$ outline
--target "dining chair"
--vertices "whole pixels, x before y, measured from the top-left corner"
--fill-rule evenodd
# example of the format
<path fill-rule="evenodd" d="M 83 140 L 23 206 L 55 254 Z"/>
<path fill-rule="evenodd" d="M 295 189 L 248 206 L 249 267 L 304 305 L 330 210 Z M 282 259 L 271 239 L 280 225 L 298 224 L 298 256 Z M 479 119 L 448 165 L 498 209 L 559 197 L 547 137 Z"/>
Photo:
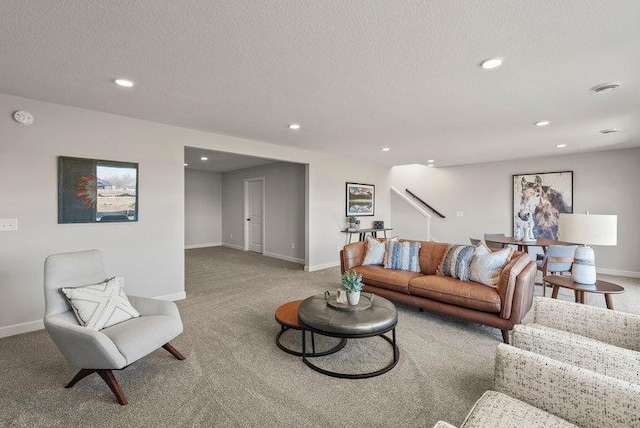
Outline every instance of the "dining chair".
<path fill-rule="evenodd" d="M 490 248 L 499 249 L 504 247 L 504 244 L 488 242 L 485 238 L 498 237 L 503 237 L 507 236 L 503 233 L 485 233 L 484 236 L 485 240 L 485 244 Z"/>
<path fill-rule="evenodd" d="M 562 274 L 571 273 L 572 266 L 574 259 L 574 255 L 577 245 L 551 245 L 548 246 L 544 255 L 539 255 L 539 257 L 536 261 L 537 269 L 542 272 L 542 276 L 543 296 L 546 296 L 546 284 L 544 280 L 544 277 L 551 274 L 562 275 Z"/>
<path fill-rule="evenodd" d="M 75 291 L 84 286 L 96 287 L 110 281 L 104 267 L 102 254 L 98 249 L 56 254 L 47 257 L 44 264 L 45 328 L 50 337 L 70 365 L 80 369 L 73 379 L 65 386 L 70 389 L 80 380 L 93 373 L 97 373 L 107 384 L 115 396 L 119 404 L 124 405 L 129 403 L 112 370 L 120 370 L 161 347 L 166 350 L 179 360 L 186 358 L 168 342 L 182 333 L 183 325 L 175 302 L 133 296 L 124 296 L 124 290 L 117 295 L 105 296 L 91 290 L 92 295 L 87 297 L 85 301 L 96 308 L 92 313 L 113 314 L 123 307 L 123 300 L 128 298 L 128 302 L 140 315 L 99 330 L 78 321 L 77 308 L 73 307 L 62 292 Z"/>

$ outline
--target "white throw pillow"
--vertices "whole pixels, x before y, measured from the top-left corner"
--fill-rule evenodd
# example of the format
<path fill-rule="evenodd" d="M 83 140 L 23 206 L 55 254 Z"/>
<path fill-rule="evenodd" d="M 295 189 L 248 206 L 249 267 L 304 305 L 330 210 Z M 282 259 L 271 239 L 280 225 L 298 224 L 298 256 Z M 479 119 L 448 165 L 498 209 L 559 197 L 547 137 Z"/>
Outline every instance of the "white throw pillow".
<path fill-rule="evenodd" d="M 124 281 L 122 277 L 114 277 L 103 283 L 92 285 L 70 288 L 62 288 L 61 290 L 67 298 L 80 324 L 88 328 L 96 330 L 100 330 L 135 317 L 141 316 L 136 309 L 131 305 L 123 289 L 123 285 Z"/>
<path fill-rule="evenodd" d="M 470 267 L 470 280 L 476 282 L 496 288 L 500 280 L 500 275 L 503 268 L 510 260 L 514 250 L 511 248 L 505 248 L 493 253 L 484 243 L 480 243 L 476 248 Z"/>
<path fill-rule="evenodd" d="M 368 237 L 366 239 L 365 257 L 362 265 L 382 265 L 384 261 L 385 251 L 385 243 L 388 241 L 396 241 L 400 238 L 395 237 L 379 241 L 376 238 Z"/>

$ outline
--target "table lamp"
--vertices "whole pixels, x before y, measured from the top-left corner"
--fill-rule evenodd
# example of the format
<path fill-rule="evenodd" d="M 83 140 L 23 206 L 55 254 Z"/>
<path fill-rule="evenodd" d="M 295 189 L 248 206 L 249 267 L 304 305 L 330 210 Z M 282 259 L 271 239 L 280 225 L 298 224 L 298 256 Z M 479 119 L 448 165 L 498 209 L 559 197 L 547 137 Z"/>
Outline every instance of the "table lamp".
<path fill-rule="evenodd" d="M 559 229 L 559 240 L 582 245 L 578 246 L 575 252 L 572 273 L 573 281 L 582 284 L 594 284 L 596 281 L 596 272 L 594 250 L 587 245 L 617 245 L 617 215 L 595 215 L 587 213 L 585 214 L 560 214 Z"/>

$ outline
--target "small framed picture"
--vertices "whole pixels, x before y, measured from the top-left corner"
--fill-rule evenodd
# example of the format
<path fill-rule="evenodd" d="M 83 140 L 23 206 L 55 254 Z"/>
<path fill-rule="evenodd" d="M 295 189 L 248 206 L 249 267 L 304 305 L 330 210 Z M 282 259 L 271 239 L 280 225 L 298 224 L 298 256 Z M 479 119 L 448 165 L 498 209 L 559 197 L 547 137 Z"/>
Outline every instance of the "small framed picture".
<path fill-rule="evenodd" d="M 358 183 L 352 183 L 346 182 L 346 216 L 373 216 L 375 207 L 375 185 Z"/>

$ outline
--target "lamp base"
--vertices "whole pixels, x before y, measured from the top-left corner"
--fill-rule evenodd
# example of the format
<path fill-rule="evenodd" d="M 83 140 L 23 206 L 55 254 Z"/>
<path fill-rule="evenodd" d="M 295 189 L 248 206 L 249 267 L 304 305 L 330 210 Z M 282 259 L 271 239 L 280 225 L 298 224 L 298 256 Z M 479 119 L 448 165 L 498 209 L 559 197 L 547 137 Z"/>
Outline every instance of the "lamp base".
<path fill-rule="evenodd" d="M 572 269 L 572 280 L 577 283 L 590 285 L 596 283 L 596 272 L 594 250 L 588 246 L 577 246 L 574 257 L 574 263 Z"/>

